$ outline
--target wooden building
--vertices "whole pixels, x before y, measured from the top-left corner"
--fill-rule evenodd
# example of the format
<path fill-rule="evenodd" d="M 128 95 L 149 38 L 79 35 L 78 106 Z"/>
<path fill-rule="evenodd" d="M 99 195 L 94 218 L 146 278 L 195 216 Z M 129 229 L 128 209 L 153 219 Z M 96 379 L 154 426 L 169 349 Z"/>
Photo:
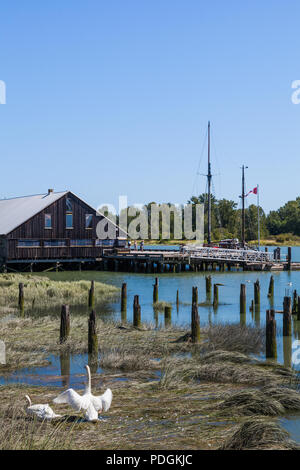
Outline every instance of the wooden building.
<path fill-rule="evenodd" d="M 58 192 L 49 189 L 46 194 L 0 200 L 0 266 L 5 266 L 14 263 L 42 263 L 64 261 L 82 262 L 95 260 L 102 256 L 103 247 L 124 245 L 127 234 L 123 232 L 114 224 L 70 191 Z M 115 238 L 98 239 L 96 228 L 99 221 L 110 235 L 115 233 Z"/>

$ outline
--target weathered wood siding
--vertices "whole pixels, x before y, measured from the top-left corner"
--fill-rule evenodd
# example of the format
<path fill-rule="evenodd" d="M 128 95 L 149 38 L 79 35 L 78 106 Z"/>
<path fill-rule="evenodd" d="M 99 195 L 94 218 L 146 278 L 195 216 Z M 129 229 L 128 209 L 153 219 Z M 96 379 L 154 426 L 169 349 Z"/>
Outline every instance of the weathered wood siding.
<path fill-rule="evenodd" d="M 101 256 L 101 248 L 94 245 L 97 238 L 96 229 L 97 224 L 103 217 L 96 215 L 96 211 L 79 199 L 72 193 L 67 194 L 14 230 L 7 235 L 7 260 L 14 259 L 34 259 L 93 258 Z M 73 229 L 66 228 L 66 214 L 67 210 L 66 203 L 67 198 L 72 199 Z M 41 247 L 18 247 L 18 240 L 39 240 Z M 43 243 L 47 240 L 64 240 L 67 246 L 57 247 L 45 247 Z M 70 240 L 91 240 L 94 246 L 70 246 Z M 52 228 L 45 228 L 45 214 L 51 214 L 52 224 Z M 86 229 L 86 214 L 93 214 L 91 228 Z"/>

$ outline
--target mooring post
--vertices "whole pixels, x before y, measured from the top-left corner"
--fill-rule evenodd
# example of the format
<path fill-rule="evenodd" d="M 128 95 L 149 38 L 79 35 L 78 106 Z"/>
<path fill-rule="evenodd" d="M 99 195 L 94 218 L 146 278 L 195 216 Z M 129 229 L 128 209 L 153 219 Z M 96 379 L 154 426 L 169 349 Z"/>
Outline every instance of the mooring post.
<path fill-rule="evenodd" d="M 298 297 L 297 292 L 295 289 L 293 292 L 293 299 L 292 314 L 297 314 L 298 310 Z"/>
<path fill-rule="evenodd" d="M 298 296 L 297 309 L 297 321 L 300 321 L 300 296 Z"/>
<path fill-rule="evenodd" d="M 156 276 L 155 280 L 155 284 L 153 286 L 153 303 L 159 302 L 158 301 L 159 296 L 158 294 L 159 280 Z"/>
<path fill-rule="evenodd" d="M 191 339 L 193 343 L 198 343 L 200 340 L 200 321 L 198 311 L 198 304 L 194 301 L 192 305 L 191 320 Z"/>
<path fill-rule="evenodd" d="M 89 290 L 88 303 L 89 308 L 93 308 L 95 304 L 95 293 L 94 280 L 91 281 L 91 286 Z"/>
<path fill-rule="evenodd" d="M 287 256 L 288 270 L 292 269 L 291 268 L 292 255 L 292 251 L 291 247 L 288 247 L 288 254 Z"/>
<path fill-rule="evenodd" d="M 252 312 L 253 314 L 254 310 L 254 301 L 252 298 L 251 303 L 251 305 L 249 309 L 251 313 Z"/>
<path fill-rule="evenodd" d="M 198 306 L 198 289 L 197 287 L 193 287 L 192 290 L 192 305 L 195 302 Z"/>
<path fill-rule="evenodd" d="M 276 333 L 276 329 L 275 310 L 271 309 L 273 310 L 267 310 L 266 313 L 266 358 L 270 358 L 275 359 L 277 358 L 277 352 Z"/>
<path fill-rule="evenodd" d="M 88 353 L 94 355 L 98 354 L 98 340 L 96 330 L 96 315 L 94 310 L 93 309 L 89 316 L 88 325 Z"/>
<path fill-rule="evenodd" d="M 122 284 L 121 295 L 121 312 L 125 312 L 126 314 L 127 308 L 127 284 L 125 283 Z"/>
<path fill-rule="evenodd" d="M 165 306 L 164 311 L 165 327 L 170 327 L 171 325 L 171 306 Z"/>
<path fill-rule="evenodd" d="M 292 306 L 291 297 L 286 296 L 284 297 L 283 308 L 283 336 L 290 336 L 292 333 Z"/>
<path fill-rule="evenodd" d="M 213 293 L 214 291 L 213 306 L 215 308 L 217 308 L 219 301 L 218 285 L 214 284 L 214 286 Z"/>
<path fill-rule="evenodd" d="M 24 285 L 23 283 L 19 283 L 19 293 L 18 304 L 21 315 L 25 314 L 24 313 Z"/>
<path fill-rule="evenodd" d="M 240 313 L 242 314 L 246 314 L 246 286 L 245 284 L 241 284 L 240 287 Z"/>
<path fill-rule="evenodd" d="M 206 285 L 206 295 L 207 299 L 210 299 L 211 297 L 212 281 L 212 279 L 210 275 L 209 275 L 205 277 Z"/>
<path fill-rule="evenodd" d="M 70 331 L 70 315 L 69 306 L 67 305 L 62 305 L 61 312 L 60 334 L 60 343 L 64 343 L 67 339 L 69 335 Z"/>
<path fill-rule="evenodd" d="M 133 326 L 136 328 L 140 328 L 141 324 L 141 308 L 139 304 L 139 296 L 137 295 L 134 296 L 133 311 Z"/>
<path fill-rule="evenodd" d="M 274 279 L 273 275 L 271 275 L 270 280 L 268 292 L 268 297 L 271 298 L 274 296 Z"/>
<path fill-rule="evenodd" d="M 260 283 L 258 279 L 254 284 L 254 296 L 255 310 L 259 311 L 260 309 Z"/>
<path fill-rule="evenodd" d="M 176 301 L 177 311 L 179 308 L 179 290 L 177 290 L 176 297 Z"/>

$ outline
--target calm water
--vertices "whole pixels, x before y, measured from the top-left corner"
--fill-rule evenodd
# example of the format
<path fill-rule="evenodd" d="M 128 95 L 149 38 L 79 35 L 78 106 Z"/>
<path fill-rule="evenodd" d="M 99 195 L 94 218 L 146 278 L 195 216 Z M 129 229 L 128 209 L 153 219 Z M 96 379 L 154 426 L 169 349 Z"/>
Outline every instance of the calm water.
<path fill-rule="evenodd" d="M 128 296 L 127 321 L 132 322 L 132 308 L 134 295 L 139 295 L 143 322 L 157 323 L 152 303 L 153 293 L 153 284 L 156 275 L 159 279 L 159 300 L 172 303 L 172 323 L 178 325 L 190 325 L 192 287 L 197 285 L 199 294 L 199 302 L 206 302 L 205 283 L 205 273 L 194 273 L 190 272 L 171 274 L 144 274 L 104 272 L 86 272 L 64 272 L 47 274 L 51 279 L 64 280 L 91 279 L 112 284 L 121 287 L 122 283 L 126 281 Z M 219 305 L 217 309 L 207 305 L 199 307 L 200 326 L 217 323 L 239 323 L 241 319 L 239 309 L 240 284 L 245 282 L 247 294 L 247 305 L 246 324 L 264 326 L 265 322 L 266 310 L 272 306 L 267 296 L 268 288 L 271 274 L 267 272 L 211 272 L 213 283 L 224 284 L 219 289 Z M 294 289 L 298 289 L 300 295 L 300 271 L 288 272 L 272 273 L 275 282 L 274 293 L 274 309 L 282 310 L 283 299 L 284 295 L 292 295 Z M 278 337 L 278 362 L 290 365 L 291 359 L 291 339 L 282 339 L 282 314 L 276 314 Z M 260 315 L 253 315 L 249 310 L 251 301 L 254 297 L 254 283 L 256 279 L 260 279 L 261 291 L 261 308 Z M 99 308 L 98 314 L 115 319 L 120 319 L 120 300 L 106 307 Z M 293 320 L 293 340 L 300 338 L 300 322 Z M 164 314 L 158 314 L 158 325 L 164 325 Z M 180 309 L 176 309 L 176 293 L 179 289 Z"/>

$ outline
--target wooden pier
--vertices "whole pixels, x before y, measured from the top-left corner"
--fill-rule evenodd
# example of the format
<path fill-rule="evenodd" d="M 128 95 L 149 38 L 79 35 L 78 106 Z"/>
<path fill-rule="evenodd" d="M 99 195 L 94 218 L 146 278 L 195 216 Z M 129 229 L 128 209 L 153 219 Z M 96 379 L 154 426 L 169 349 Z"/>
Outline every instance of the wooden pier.
<path fill-rule="evenodd" d="M 96 257 L 65 259 L 37 259 L 11 260 L 1 267 L 2 272 L 19 272 L 79 270 L 98 270 L 119 272 L 127 272 L 162 273 L 166 272 L 177 273 L 189 271 L 194 272 L 243 270 L 244 271 L 269 271 L 300 270 L 300 263 L 293 262 L 289 259 L 280 259 L 271 252 L 265 252 L 250 250 L 236 250 L 208 248 L 194 249 L 188 249 L 179 251 L 171 250 L 153 249 L 135 250 L 112 248 L 102 250 L 101 256 Z"/>
<path fill-rule="evenodd" d="M 300 263 L 292 263 L 291 260 L 283 260 L 275 259 L 272 253 L 249 250 L 232 250 L 208 248 L 203 248 L 195 250 L 191 249 L 182 252 L 165 250 L 148 250 L 138 251 L 108 252 L 104 253 L 102 258 L 96 261 L 100 262 L 103 270 L 133 272 L 144 272 L 148 273 L 161 272 L 179 272 L 192 271 L 194 272 L 243 270 L 246 271 L 265 271 L 300 270 Z"/>

